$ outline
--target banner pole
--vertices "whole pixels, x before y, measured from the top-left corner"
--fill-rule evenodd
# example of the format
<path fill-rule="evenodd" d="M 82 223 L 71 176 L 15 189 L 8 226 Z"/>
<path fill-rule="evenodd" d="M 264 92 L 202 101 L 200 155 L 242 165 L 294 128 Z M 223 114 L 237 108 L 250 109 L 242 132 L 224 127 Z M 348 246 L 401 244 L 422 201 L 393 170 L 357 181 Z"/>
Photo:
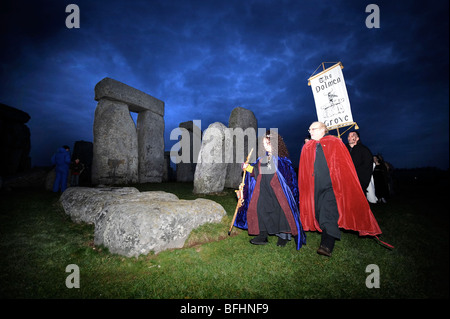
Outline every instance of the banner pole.
<path fill-rule="evenodd" d="M 355 127 L 356 131 L 357 129 L 358 131 L 359 127 L 356 122 L 351 123 L 353 124 L 347 125 L 348 127 L 344 132 L 340 133 L 339 128 L 340 127 L 335 128 L 337 132 L 339 138 L 352 128 Z"/>

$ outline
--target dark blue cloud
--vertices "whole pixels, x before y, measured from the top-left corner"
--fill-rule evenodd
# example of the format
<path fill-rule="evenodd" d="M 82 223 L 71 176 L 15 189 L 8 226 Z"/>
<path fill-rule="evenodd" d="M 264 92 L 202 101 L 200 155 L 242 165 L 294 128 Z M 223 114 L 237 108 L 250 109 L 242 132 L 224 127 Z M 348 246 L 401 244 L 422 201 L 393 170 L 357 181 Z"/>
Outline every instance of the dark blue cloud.
<path fill-rule="evenodd" d="M 58 146 L 80 140 L 92 141 L 92 128 L 95 109 L 94 86 L 105 77 L 113 78 L 165 101 L 166 145 L 167 151 L 176 142 L 169 140 L 170 131 L 182 122 L 199 119 L 203 129 L 216 120 L 227 124 L 231 110 L 238 105 L 255 112 L 260 128 L 277 127 L 286 140 L 294 162 L 298 162 L 299 152 L 309 124 L 317 118 L 311 89 L 307 84 L 307 79 L 321 63 L 342 61 L 354 120 L 358 123 L 363 140 L 374 153 L 381 153 L 396 167 L 436 166 L 448 169 L 448 83 L 449 38 L 448 33 L 448 1 L 436 1 L 426 4 L 413 1 L 378 1 L 381 15 L 381 29 L 368 29 L 365 24 L 367 3 L 363 1 L 84 1 L 9 1 L 2 5 L 0 17 L 2 49 L 0 53 L 0 92 L 1 102 L 28 112 L 32 117 L 28 124 L 32 135 L 32 157 L 34 165 L 47 165 L 52 153 Z M 66 6 L 75 2 L 81 10 L 81 26 L 78 30 L 65 28 Z"/>

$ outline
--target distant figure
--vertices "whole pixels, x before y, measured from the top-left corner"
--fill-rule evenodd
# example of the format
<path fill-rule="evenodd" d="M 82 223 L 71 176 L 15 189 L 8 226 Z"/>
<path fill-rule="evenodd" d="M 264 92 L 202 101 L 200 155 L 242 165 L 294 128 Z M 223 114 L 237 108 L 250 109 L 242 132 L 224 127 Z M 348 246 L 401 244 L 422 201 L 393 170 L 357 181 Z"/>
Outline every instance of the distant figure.
<path fill-rule="evenodd" d="M 80 162 L 81 161 L 77 158 L 70 166 L 71 176 L 71 186 L 78 186 L 79 184 L 79 177 L 83 171 L 84 169 L 84 164 Z"/>
<path fill-rule="evenodd" d="M 386 203 L 389 196 L 389 184 L 388 171 L 387 167 L 385 163 L 380 155 L 372 156 L 375 164 L 373 175 L 374 179 L 376 197 L 378 198 L 378 202 Z"/>
<path fill-rule="evenodd" d="M 356 171 L 349 153 L 342 141 L 338 138 L 328 134 L 328 130 L 325 124 L 321 122 L 313 122 L 310 126 L 309 130 L 312 140 L 304 145 L 301 153 L 299 167 L 299 184 L 300 203 L 299 201 L 301 223 L 305 231 L 322 231 L 321 243 L 316 253 L 330 257 L 334 248 L 335 240 L 340 239 L 341 235 L 340 228 L 358 231 L 360 236 L 375 236 L 382 233 L 372 213 L 368 202 L 361 188 Z"/>
<path fill-rule="evenodd" d="M 374 180 L 374 176 L 372 175 L 369 185 L 366 191 L 366 196 L 368 201 L 373 204 L 377 203 L 378 201 L 377 197 L 376 197 Z M 375 167 L 375 163 L 373 163 L 372 165 L 374 169 Z"/>
<path fill-rule="evenodd" d="M 348 141 L 347 148 L 349 151 L 359 179 L 363 191 L 365 194 L 369 185 L 373 170 L 373 159 L 371 151 L 366 146 L 361 143 L 359 133 L 356 131 L 351 131 L 348 136 Z"/>
<path fill-rule="evenodd" d="M 70 148 L 66 145 L 62 146 L 64 147 L 59 148 L 55 154 L 51 158 L 52 165 L 56 165 L 55 170 L 56 175 L 55 180 L 53 186 L 53 192 L 58 192 L 60 189 L 62 193 L 66 190 L 69 170 L 69 166 L 71 162 L 70 155 Z"/>

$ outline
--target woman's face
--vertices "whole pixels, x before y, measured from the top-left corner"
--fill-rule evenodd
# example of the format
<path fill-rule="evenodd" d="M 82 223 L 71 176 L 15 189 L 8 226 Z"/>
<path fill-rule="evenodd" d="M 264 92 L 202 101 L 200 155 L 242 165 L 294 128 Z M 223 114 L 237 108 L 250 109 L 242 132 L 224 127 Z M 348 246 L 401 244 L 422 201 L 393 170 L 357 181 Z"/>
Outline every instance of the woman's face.
<path fill-rule="evenodd" d="M 263 144 L 266 151 L 270 153 L 272 152 L 272 146 L 271 148 L 270 140 L 269 139 L 265 137 L 263 140 Z"/>

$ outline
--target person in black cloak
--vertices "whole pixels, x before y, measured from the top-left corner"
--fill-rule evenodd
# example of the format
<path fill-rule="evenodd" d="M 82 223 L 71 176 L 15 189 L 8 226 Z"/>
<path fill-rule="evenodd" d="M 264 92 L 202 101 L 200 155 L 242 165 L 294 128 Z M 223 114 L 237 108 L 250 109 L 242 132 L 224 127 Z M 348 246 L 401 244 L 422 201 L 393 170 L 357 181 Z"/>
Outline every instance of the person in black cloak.
<path fill-rule="evenodd" d="M 247 172 L 244 185 L 241 184 L 242 195 L 240 199 L 242 204 L 238 211 L 234 226 L 248 230 L 249 235 L 257 235 L 249 242 L 256 245 L 268 244 L 268 235 L 276 235 L 278 239 L 277 245 L 283 247 L 294 237 L 298 251 L 306 241 L 306 236 L 301 225 L 299 216 L 298 199 L 299 198 L 297 177 L 290 160 L 286 146 L 282 138 L 277 132 L 268 130 L 263 139 L 265 155 L 257 159 L 255 163 L 242 165 Z"/>
<path fill-rule="evenodd" d="M 348 135 L 348 143 L 346 146 L 350 154 L 358 176 L 364 194 L 366 194 L 372 176 L 373 168 L 373 157 L 370 149 L 361 142 L 359 132 L 355 131 L 351 131 Z"/>

